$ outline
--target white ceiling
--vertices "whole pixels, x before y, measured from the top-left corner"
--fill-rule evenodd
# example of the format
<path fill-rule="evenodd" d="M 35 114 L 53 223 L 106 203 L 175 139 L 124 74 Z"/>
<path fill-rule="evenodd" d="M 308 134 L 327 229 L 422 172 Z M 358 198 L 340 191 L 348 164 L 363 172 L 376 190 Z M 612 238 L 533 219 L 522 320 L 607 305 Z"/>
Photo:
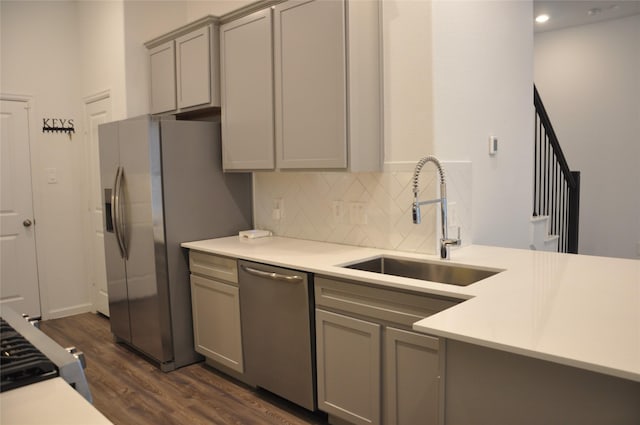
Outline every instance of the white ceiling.
<path fill-rule="evenodd" d="M 550 16 L 550 20 L 543 24 L 534 23 L 536 32 L 541 32 L 579 25 L 587 24 L 605 20 L 615 19 L 636 14 L 640 14 L 640 1 L 620 0 L 592 1 L 572 0 L 534 0 L 534 17 L 544 13 Z M 589 14 L 589 10 L 599 10 L 598 13 Z"/>

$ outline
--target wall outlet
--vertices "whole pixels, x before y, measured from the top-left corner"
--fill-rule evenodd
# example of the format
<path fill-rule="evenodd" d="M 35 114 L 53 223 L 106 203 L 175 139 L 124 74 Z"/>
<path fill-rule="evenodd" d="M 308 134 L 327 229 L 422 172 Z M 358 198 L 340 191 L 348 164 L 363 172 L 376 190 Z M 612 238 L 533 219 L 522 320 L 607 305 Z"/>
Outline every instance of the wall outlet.
<path fill-rule="evenodd" d="M 283 218 L 284 216 L 284 200 L 281 198 L 277 198 L 273 200 L 272 217 L 272 219 L 277 221 Z"/>
<path fill-rule="evenodd" d="M 339 200 L 334 200 L 332 203 L 332 216 L 335 222 L 336 221 L 340 221 L 344 215 L 344 202 Z"/>
<path fill-rule="evenodd" d="M 363 225 L 367 224 L 366 204 L 361 202 L 350 202 L 349 205 L 349 220 L 350 224 L 355 225 Z"/>

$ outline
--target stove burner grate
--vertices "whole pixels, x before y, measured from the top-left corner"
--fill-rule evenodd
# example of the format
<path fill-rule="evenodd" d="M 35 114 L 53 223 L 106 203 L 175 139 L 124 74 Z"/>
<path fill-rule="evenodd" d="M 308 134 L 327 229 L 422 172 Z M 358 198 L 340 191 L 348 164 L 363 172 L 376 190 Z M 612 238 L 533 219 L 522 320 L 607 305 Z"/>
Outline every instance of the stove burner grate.
<path fill-rule="evenodd" d="M 0 318 L 0 392 L 9 390 L 55 377 L 59 375 L 57 366 L 42 353 L 2 318 Z"/>

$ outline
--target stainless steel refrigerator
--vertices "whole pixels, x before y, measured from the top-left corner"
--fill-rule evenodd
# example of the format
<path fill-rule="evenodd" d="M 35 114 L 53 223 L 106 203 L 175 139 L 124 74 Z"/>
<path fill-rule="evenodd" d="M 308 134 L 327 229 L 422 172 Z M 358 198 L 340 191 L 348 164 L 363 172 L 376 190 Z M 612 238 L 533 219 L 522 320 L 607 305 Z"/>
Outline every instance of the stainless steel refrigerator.
<path fill-rule="evenodd" d="M 104 209 L 104 237 L 111 329 L 117 342 L 125 343 L 156 362 L 164 372 L 201 360 L 194 350 L 187 252 L 180 247 L 180 242 L 233 235 L 239 231 L 252 228 L 252 187 L 250 173 L 222 173 L 220 129 L 219 123 L 203 121 L 162 120 L 148 116 L 99 125 L 101 186 Z"/>

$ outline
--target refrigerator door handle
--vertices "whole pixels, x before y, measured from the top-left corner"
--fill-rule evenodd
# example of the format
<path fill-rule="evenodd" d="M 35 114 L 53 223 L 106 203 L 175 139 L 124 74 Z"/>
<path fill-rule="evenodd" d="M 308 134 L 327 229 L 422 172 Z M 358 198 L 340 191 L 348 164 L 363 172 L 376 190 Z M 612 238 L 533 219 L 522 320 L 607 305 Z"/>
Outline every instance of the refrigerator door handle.
<path fill-rule="evenodd" d="M 124 253 L 121 244 L 120 238 L 118 234 L 118 221 L 117 216 L 118 210 L 117 206 L 119 198 L 118 194 L 117 196 L 120 177 L 120 167 L 117 167 L 113 188 L 111 192 L 111 202 L 110 200 L 111 211 L 112 229 L 117 241 L 120 255 L 123 259 Z"/>
<path fill-rule="evenodd" d="M 120 168 L 120 180 L 118 190 L 118 194 L 119 198 L 118 203 L 118 208 L 119 210 L 118 215 L 119 233 L 122 245 L 125 260 L 128 260 L 128 249 L 126 237 L 126 201 L 124 193 L 125 179 L 124 168 L 122 165 Z"/>
<path fill-rule="evenodd" d="M 116 175 L 114 185 L 114 189 L 112 193 L 112 200 L 111 205 L 112 211 L 113 227 L 121 257 L 125 259 L 129 257 L 128 256 L 124 242 L 124 227 L 123 218 L 121 215 L 122 210 L 121 203 L 121 189 L 123 173 L 123 168 L 119 166 L 116 171 Z"/>

